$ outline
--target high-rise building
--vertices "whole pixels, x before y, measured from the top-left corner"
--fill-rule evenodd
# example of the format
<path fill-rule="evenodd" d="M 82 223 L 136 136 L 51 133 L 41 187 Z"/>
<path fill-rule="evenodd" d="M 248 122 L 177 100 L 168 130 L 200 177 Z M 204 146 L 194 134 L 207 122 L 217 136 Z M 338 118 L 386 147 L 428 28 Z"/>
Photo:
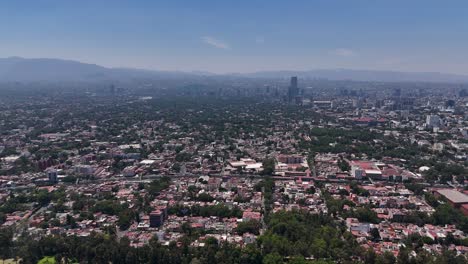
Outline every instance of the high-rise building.
<path fill-rule="evenodd" d="M 298 80 L 297 76 L 293 76 L 292 78 L 291 76 L 291 84 L 290 84 L 292 88 L 293 88 L 297 89 L 298 87 Z"/>
<path fill-rule="evenodd" d="M 462 88 L 459 92 L 459 97 L 467 97 L 468 95 L 468 94 L 467 90 L 463 88 L 463 90 Z"/>
<path fill-rule="evenodd" d="M 160 210 L 156 210 L 150 213 L 150 227 L 159 227 L 163 224 L 164 218 L 164 214 Z"/>
<path fill-rule="evenodd" d="M 58 182 L 58 175 L 57 170 L 53 169 L 50 169 L 46 171 L 48 178 L 50 183 L 54 184 Z"/>
<path fill-rule="evenodd" d="M 395 88 L 393 91 L 393 96 L 396 97 L 401 97 L 401 88 Z"/>
<path fill-rule="evenodd" d="M 293 102 L 298 95 L 299 97 L 298 79 L 296 76 L 292 76 L 294 77 L 291 77 L 290 85 L 288 89 L 288 100 L 289 102 Z"/>
<path fill-rule="evenodd" d="M 440 117 L 437 115 L 427 115 L 426 120 L 426 126 L 430 128 L 439 127 L 441 123 Z"/>
<path fill-rule="evenodd" d="M 111 85 L 109 89 L 110 94 L 114 95 L 116 91 L 114 84 L 111 84 Z"/>

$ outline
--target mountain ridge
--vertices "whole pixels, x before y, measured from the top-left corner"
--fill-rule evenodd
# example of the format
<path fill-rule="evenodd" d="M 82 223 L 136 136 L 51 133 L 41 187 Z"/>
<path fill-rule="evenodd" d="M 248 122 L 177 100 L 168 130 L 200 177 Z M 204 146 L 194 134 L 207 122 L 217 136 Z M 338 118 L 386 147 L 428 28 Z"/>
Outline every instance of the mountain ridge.
<path fill-rule="evenodd" d="M 140 79 L 176 78 L 223 77 L 257 78 L 272 79 L 283 79 L 292 76 L 297 76 L 303 79 L 316 79 L 362 81 L 403 82 L 439 82 L 462 83 L 468 82 L 468 75 L 464 75 L 434 72 L 409 72 L 377 70 L 339 69 L 323 69 L 296 71 L 285 70 L 271 71 L 260 71 L 249 73 L 236 73 L 216 74 L 204 71 L 194 71 L 190 72 L 176 71 L 165 71 L 119 67 L 117 68 L 111 68 L 89 63 L 85 63 L 73 60 L 46 58 L 35 58 L 10 57 L 6 58 L 0 58 L 0 82 L 10 82 L 17 81 L 22 82 L 45 81 L 50 82 L 73 81 L 86 81 L 88 82 L 109 80 L 114 81 L 122 81 Z"/>

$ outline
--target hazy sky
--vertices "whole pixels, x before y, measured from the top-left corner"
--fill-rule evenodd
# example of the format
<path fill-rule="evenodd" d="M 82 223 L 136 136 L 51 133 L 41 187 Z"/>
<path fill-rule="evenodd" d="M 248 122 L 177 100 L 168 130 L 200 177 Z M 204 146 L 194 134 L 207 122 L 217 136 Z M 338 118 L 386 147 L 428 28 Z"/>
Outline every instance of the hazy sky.
<path fill-rule="evenodd" d="M 268 0 L 264 1 L 248 0 L 188 0 L 184 1 L 132 0 L 124 1 L 110 0 L 0 0 L 0 57 L 12 56 L 65 58 L 114 67 L 132 67 L 167 70 L 194 70 L 218 72 L 244 72 L 264 70 L 299 70 L 323 68 L 382 69 L 410 71 L 435 71 L 468 74 L 468 1 L 394 0 L 382 1 L 336 0 Z"/>

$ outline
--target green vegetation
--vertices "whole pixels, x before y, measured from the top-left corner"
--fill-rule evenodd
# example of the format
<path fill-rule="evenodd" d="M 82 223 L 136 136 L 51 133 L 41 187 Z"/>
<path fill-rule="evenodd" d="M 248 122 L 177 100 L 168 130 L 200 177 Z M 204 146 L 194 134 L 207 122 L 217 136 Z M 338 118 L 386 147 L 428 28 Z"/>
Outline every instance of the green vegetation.
<path fill-rule="evenodd" d="M 165 176 L 151 182 L 148 187 L 147 191 L 152 195 L 157 195 L 163 190 L 169 187 L 171 183 L 171 181 L 170 177 Z"/>
<path fill-rule="evenodd" d="M 273 198 L 275 187 L 274 179 L 270 177 L 268 177 L 263 180 L 254 186 L 254 190 L 257 192 L 263 191 L 264 207 L 264 213 L 265 217 L 268 217 L 269 213 L 270 213 L 273 202 Z"/>
<path fill-rule="evenodd" d="M 336 216 L 337 214 L 341 214 L 345 211 L 343 211 L 344 205 L 352 206 L 356 205 L 352 202 L 348 200 L 344 199 L 334 199 L 328 192 L 324 191 L 323 196 L 327 205 L 329 214 L 333 215 L 331 216 Z"/>
<path fill-rule="evenodd" d="M 445 183 L 452 180 L 452 176 L 456 176 L 459 182 L 464 182 L 468 173 L 468 169 L 461 165 L 457 164 L 450 164 L 439 162 L 441 163 L 437 163 L 427 171 L 423 173 L 425 180 L 431 183 L 438 181 Z"/>
<path fill-rule="evenodd" d="M 350 187 L 353 193 L 354 193 L 360 196 L 365 196 L 367 197 L 371 194 L 368 191 L 360 187 L 357 183 L 357 182 L 354 181 L 350 183 Z"/>
<path fill-rule="evenodd" d="M 239 223 L 236 229 L 236 232 L 241 235 L 245 233 L 249 233 L 257 235 L 259 235 L 261 227 L 261 223 L 259 221 L 253 220 L 248 221 Z"/>
<path fill-rule="evenodd" d="M 188 247 L 195 231 L 188 225 L 182 227 L 185 237 L 180 240 L 181 247 L 171 243 L 168 247 L 161 246 L 156 239 L 152 239 L 149 244 L 137 249 L 129 246 L 129 241 L 125 237 L 118 241 L 112 236 L 93 234 L 88 237 L 75 237 L 49 236 L 36 240 L 23 237 L 14 243 L 9 236 L 0 246 L 4 249 L 8 249 L 15 245 L 19 245 L 15 252 L 27 263 L 36 263 L 46 256 L 50 259 L 60 259 L 66 262 L 74 261 L 92 263 L 165 263 L 272 263 L 284 263 L 307 263 L 304 258 L 312 256 L 324 260 L 332 258 L 346 262 L 350 262 L 353 256 L 360 252 L 356 243 L 351 235 L 345 231 L 330 218 L 326 216 L 314 215 L 303 212 L 297 211 L 293 212 L 280 212 L 272 214 L 268 223 L 269 227 L 265 234 L 259 237 L 258 245 L 253 244 L 242 248 L 227 244 L 220 244 L 214 239 L 207 239 L 203 248 Z M 259 223 L 249 222 L 243 226 L 239 226 L 239 234 L 245 231 L 254 232 L 258 229 Z M 12 250 L 1 251 L 6 253 L 4 257 L 12 256 Z"/>
<path fill-rule="evenodd" d="M 342 171 L 350 171 L 351 169 L 351 167 L 348 162 L 341 157 L 340 158 L 338 161 L 338 166 L 341 170 Z"/>
<path fill-rule="evenodd" d="M 25 210 L 30 207 L 30 203 L 37 203 L 42 206 L 49 204 L 51 202 L 55 202 L 61 204 L 63 204 L 66 195 L 64 189 L 62 188 L 50 193 L 46 190 L 36 190 L 27 195 L 22 193 L 16 194 L 12 193 L 7 201 L 0 206 L 0 213 L 11 213 L 15 211 L 20 211 Z"/>
<path fill-rule="evenodd" d="M 125 208 L 125 206 L 114 200 L 104 200 L 97 202 L 94 206 L 92 210 L 94 212 L 101 212 L 105 214 L 114 215 L 119 215 Z"/>
<path fill-rule="evenodd" d="M 455 224 L 458 228 L 464 232 L 468 232 L 468 217 L 464 216 L 461 211 L 454 208 L 447 204 L 443 204 L 436 207 L 436 211 L 433 213 L 432 218 L 433 223 L 437 225 Z"/>
<path fill-rule="evenodd" d="M 38 264 L 55 264 L 56 262 L 55 258 L 53 257 L 49 257 L 47 256 L 45 257 L 40 260 L 39 260 Z"/>
<path fill-rule="evenodd" d="M 373 140 L 383 138 L 383 135 L 375 132 L 372 132 L 366 129 L 356 128 L 348 130 L 347 129 L 327 128 L 319 128 L 315 127 L 313 128 L 306 128 L 304 132 L 316 138 L 312 141 L 300 141 L 299 147 L 312 153 L 344 153 L 342 152 L 353 153 L 359 155 L 366 154 L 370 156 L 376 155 L 376 149 L 372 146 L 376 145 Z M 358 141 L 354 143 L 354 145 L 352 141 Z"/>
<path fill-rule="evenodd" d="M 294 256 L 313 257 L 317 259 L 332 259 L 336 261 L 349 261 L 353 255 L 360 251 L 359 247 L 350 233 L 344 232 L 342 228 L 334 223 L 334 222 L 329 216 L 313 215 L 308 213 L 297 211 L 291 212 L 280 212 L 271 214 L 268 223 L 268 229 L 265 234 L 259 237 L 259 243 L 263 249 L 263 253 L 267 256 L 270 254 L 277 254 L 283 257 Z"/>
<path fill-rule="evenodd" d="M 272 175 L 275 170 L 275 166 L 276 162 L 274 159 L 268 158 L 270 159 L 266 159 L 262 162 L 263 168 L 262 174 L 265 175 Z"/>
<path fill-rule="evenodd" d="M 214 199 L 210 194 L 206 193 L 203 193 L 199 194 L 199 195 L 195 197 L 195 200 L 202 202 L 210 202 L 214 201 Z"/>

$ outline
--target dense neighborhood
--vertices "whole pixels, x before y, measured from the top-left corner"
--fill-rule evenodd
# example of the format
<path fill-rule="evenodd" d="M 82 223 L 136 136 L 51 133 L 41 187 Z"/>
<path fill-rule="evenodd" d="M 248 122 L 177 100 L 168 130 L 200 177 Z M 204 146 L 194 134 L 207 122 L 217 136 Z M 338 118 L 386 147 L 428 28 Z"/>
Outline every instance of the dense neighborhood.
<path fill-rule="evenodd" d="M 213 246 L 221 248 L 232 247 L 239 252 L 252 251 L 260 257 L 245 263 L 280 263 L 268 260 L 295 258 L 304 260 L 378 263 L 422 263 L 432 257 L 466 264 L 468 251 L 468 187 L 467 183 L 468 123 L 468 101 L 465 90 L 454 89 L 443 95 L 432 89 L 372 89 L 373 84 L 364 89 L 298 89 L 292 80 L 288 92 L 266 85 L 255 90 L 250 87 L 200 90 L 194 96 L 184 88 L 165 96 L 143 95 L 122 89 L 119 95 L 115 92 L 50 95 L 40 94 L 15 100 L 0 99 L 0 259 L 21 258 L 28 263 L 59 254 L 64 262 L 79 259 L 98 263 L 99 252 L 88 248 L 78 255 L 66 254 L 54 246 L 46 246 L 48 239 L 107 239 L 128 245 L 127 263 L 147 262 L 133 252 L 157 245 L 182 255 L 169 257 L 175 263 L 192 249 L 201 263 L 220 262 L 221 255 L 204 255 Z"/>

